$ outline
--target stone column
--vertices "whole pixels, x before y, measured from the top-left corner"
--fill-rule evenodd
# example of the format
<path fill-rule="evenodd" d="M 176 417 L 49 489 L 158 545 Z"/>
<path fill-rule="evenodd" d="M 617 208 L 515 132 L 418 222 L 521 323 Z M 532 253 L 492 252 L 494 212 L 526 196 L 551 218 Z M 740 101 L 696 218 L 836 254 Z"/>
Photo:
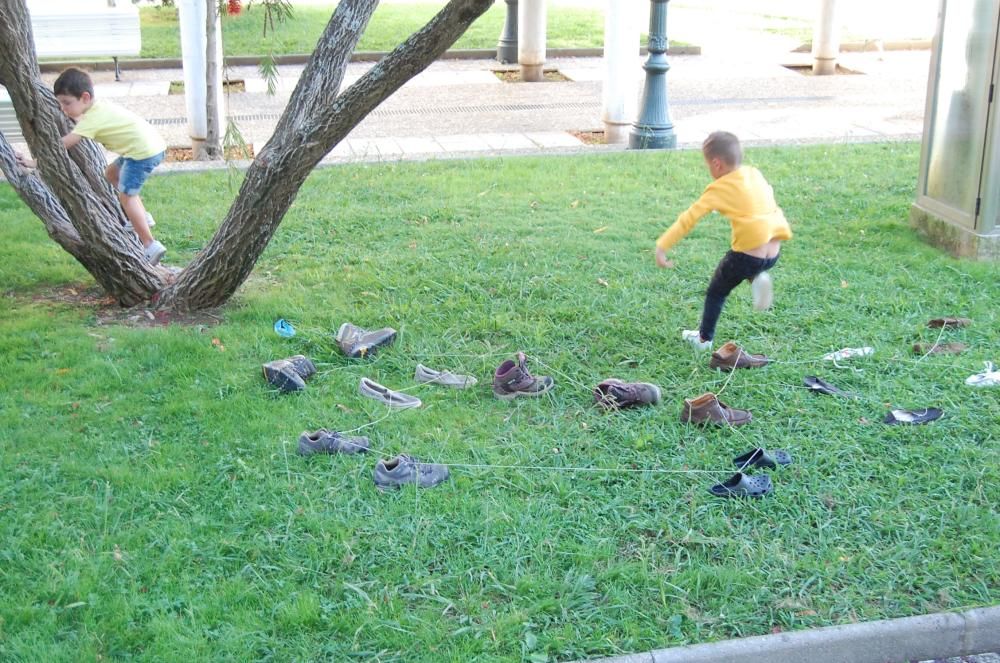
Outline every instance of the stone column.
<path fill-rule="evenodd" d="M 543 80 L 543 69 L 546 57 L 546 0 L 520 0 L 518 16 L 518 61 L 521 67 L 521 76 L 523 81 L 530 82 L 538 82 Z"/>
<path fill-rule="evenodd" d="M 188 120 L 188 128 L 194 151 L 197 154 L 205 140 L 207 132 L 207 71 L 206 66 L 207 44 L 206 24 L 207 20 L 207 3 L 215 0 L 177 0 L 181 36 L 182 58 L 186 107 Z M 217 63 L 216 80 L 222 81 L 221 22 L 216 20 Z M 214 107 L 219 115 L 216 119 L 216 127 L 222 127 L 221 110 L 224 106 L 223 101 L 222 85 L 217 85 L 215 90 L 216 100 Z"/>
<path fill-rule="evenodd" d="M 631 123 L 636 117 L 638 105 L 638 78 L 637 59 L 640 33 L 638 17 L 638 3 L 633 0 L 607 0 L 605 19 L 604 48 L 603 112 L 602 117 L 605 127 L 605 142 L 610 144 L 627 143 Z"/>
<path fill-rule="evenodd" d="M 820 0 L 820 9 L 813 35 L 812 54 L 814 58 L 813 67 L 813 75 L 831 75 L 836 73 L 836 62 L 839 51 L 839 28 L 836 11 L 836 0 Z"/>

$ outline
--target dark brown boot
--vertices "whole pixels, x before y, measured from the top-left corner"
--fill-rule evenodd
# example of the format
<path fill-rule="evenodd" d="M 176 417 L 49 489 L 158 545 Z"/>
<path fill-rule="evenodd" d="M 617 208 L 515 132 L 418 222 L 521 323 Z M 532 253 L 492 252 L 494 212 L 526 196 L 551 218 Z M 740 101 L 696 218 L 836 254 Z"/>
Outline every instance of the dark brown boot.
<path fill-rule="evenodd" d="M 748 411 L 731 408 L 718 400 L 715 394 L 709 392 L 692 399 L 685 399 L 680 421 L 686 423 L 737 426 L 749 423 L 752 419 L 752 414 Z"/>

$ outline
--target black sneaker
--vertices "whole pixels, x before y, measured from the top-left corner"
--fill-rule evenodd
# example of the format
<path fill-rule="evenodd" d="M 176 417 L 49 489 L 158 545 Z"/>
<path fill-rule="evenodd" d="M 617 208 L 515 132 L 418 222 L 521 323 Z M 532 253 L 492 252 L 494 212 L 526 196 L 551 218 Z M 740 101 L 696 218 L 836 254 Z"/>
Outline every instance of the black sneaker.
<path fill-rule="evenodd" d="M 369 448 L 369 438 L 361 436 L 347 436 L 335 431 L 330 431 L 326 429 L 320 429 L 314 432 L 304 432 L 299 436 L 297 453 L 301 455 L 310 455 L 320 453 L 332 454 L 337 453 L 351 454 L 367 452 Z"/>
<path fill-rule="evenodd" d="M 265 379 L 273 386 L 285 393 L 303 390 L 305 389 L 305 383 L 300 374 L 296 371 L 295 366 L 290 360 L 277 360 L 263 364 L 262 368 Z"/>

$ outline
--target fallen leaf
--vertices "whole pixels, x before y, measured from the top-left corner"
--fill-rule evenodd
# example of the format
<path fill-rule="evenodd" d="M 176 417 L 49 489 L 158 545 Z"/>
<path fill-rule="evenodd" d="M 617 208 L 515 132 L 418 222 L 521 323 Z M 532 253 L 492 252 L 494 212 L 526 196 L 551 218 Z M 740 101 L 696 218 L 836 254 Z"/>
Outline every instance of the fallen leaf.
<path fill-rule="evenodd" d="M 115 544 L 113 551 L 113 557 L 116 562 L 122 562 L 123 558 L 119 545 Z"/>
<path fill-rule="evenodd" d="M 593 231 L 593 233 L 598 234 L 603 232 L 607 230 L 609 226 L 601 226 Z"/>
<path fill-rule="evenodd" d="M 608 282 L 604 279 L 602 278 L 598 278 L 597 281 L 598 284 L 603 286 L 605 287 L 609 287 L 609 286 Z"/>
<path fill-rule="evenodd" d="M 59 375 L 64 375 L 70 372 L 70 368 L 60 368 L 55 372 Z"/>
<path fill-rule="evenodd" d="M 411 250 L 413 250 L 417 248 L 417 243 L 414 239 L 414 241 L 411 241 L 408 246 Z"/>
<path fill-rule="evenodd" d="M 571 202 L 570 207 L 574 209 L 578 207 L 579 205 L 579 200 L 575 200 Z"/>
<path fill-rule="evenodd" d="M 846 289 L 847 287 L 848 289 L 848 283 L 847 281 L 842 279 L 841 282 L 841 287 Z"/>
<path fill-rule="evenodd" d="M 220 353 L 225 351 L 225 347 L 223 343 L 217 338 L 213 338 L 212 341 L 212 345 L 219 349 Z"/>
<path fill-rule="evenodd" d="M 866 424 L 870 422 L 864 417 L 860 417 L 858 420 L 858 422 L 862 424 Z"/>
<path fill-rule="evenodd" d="M 353 410 L 342 404 L 338 403 L 336 405 L 337 408 L 346 413 L 353 413 Z"/>

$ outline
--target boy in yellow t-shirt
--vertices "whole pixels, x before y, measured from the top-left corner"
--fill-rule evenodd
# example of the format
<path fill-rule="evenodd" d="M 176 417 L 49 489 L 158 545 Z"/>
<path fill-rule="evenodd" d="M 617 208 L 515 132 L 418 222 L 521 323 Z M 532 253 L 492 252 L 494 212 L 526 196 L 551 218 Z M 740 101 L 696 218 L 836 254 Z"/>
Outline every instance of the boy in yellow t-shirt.
<path fill-rule="evenodd" d="M 61 139 L 68 150 L 85 137 L 94 140 L 120 156 L 106 168 L 105 176 L 116 189 L 124 211 L 143 246 L 146 259 L 156 265 L 166 252 L 166 248 L 152 236 L 149 227 L 154 223 L 148 214 L 139 195 L 142 186 L 154 168 L 164 160 L 166 146 L 164 140 L 149 123 L 133 112 L 108 101 L 95 99 L 93 83 L 88 74 L 78 69 L 68 68 L 61 73 L 54 83 L 54 93 L 63 112 L 77 123 L 71 132 Z M 23 166 L 34 167 L 35 161 L 20 157 Z"/>
<path fill-rule="evenodd" d="M 773 297 L 772 285 L 768 271 L 777 263 L 781 241 L 791 239 L 792 233 L 782 211 L 776 204 L 772 188 L 756 168 L 742 165 L 742 151 L 738 138 L 733 134 L 721 131 L 710 134 L 703 143 L 702 150 L 707 167 L 714 181 L 707 186 L 700 198 L 681 214 L 675 222 L 656 242 L 655 261 L 662 268 L 674 266 L 665 253 L 686 235 L 702 217 L 714 210 L 729 219 L 732 228 L 731 247 L 719 263 L 707 288 L 701 324 L 699 330 L 683 330 L 682 338 L 701 350 L 711 349 L 716 325 L 727 297 L 743 280 L 750 281 L 755 309 L 762 310 L 770 307 Z"/>

